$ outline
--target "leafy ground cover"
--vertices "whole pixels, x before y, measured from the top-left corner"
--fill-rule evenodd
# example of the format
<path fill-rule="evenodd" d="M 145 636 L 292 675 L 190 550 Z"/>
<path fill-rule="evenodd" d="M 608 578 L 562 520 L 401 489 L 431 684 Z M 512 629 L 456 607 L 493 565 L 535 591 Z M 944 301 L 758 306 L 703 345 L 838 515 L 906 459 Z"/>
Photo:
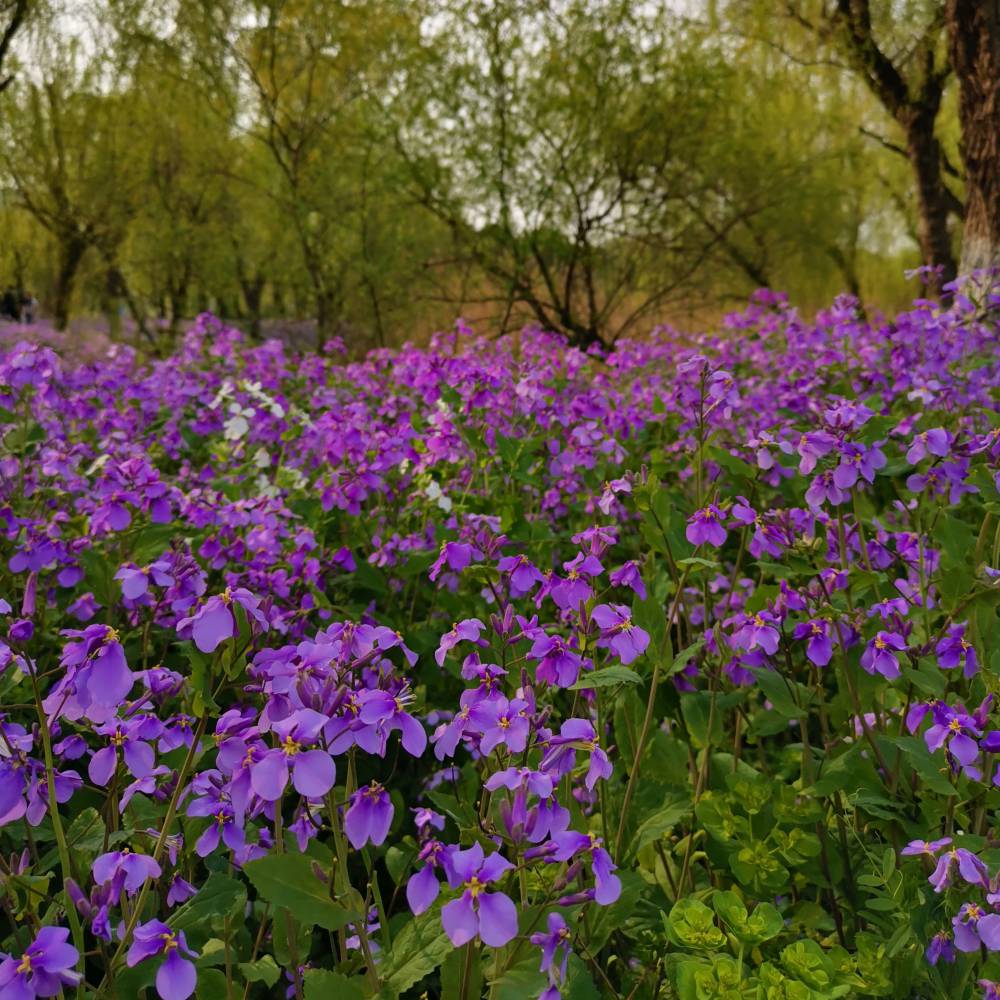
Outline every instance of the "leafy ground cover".
<path fill-rule="evenodd" d="M 923 300 L 892 320 L 870 320 L 846 297 L 808 323 L 778 294 L 760 293 L 715 334 L 681 338 L 664 329 L 646 340 L 583 353 L 537 330 L 494 341 L 459 326 L 424 349 L 384 350 L 347 364 L 337 343 L 302 356 L 273 341 L 255 347 L 208 315 L 199 319 L 172 358 L 145 364 L 121 346 L 93 360 L 61 358 L 57 346 L 20 342 L 0 352 L 2 631 L 0 662 L 0 997 L 203 997 L 667 998 L 996 997 L 1000 978 L 1000 841 L 997 837 L 1000 544 L 997 295 L 967 291 L 945 309 Z"/>

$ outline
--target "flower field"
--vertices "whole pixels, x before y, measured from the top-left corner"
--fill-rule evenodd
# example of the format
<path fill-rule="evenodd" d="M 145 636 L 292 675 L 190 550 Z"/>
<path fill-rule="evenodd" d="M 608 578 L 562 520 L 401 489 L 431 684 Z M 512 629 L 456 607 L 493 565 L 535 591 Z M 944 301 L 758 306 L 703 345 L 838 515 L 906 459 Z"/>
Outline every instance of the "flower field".
<path fill-rule="evenodd" d="M 275 340 L 257 346 L 210 316 L 201 316 L 169 359 L 143 363 L 121 345 L 90 359 L 7 338 L 0 352 L 0 908 L 0 998 L 398 998 L 774 1000 L 1000 996 L 1000 532 L 1000 295 L 968 292 L 945 309 L 925 300 L 890 320 L 868 317 L 847 297 L 807 322 L 779 295 L 763 292 L 711 334 L 684 337 L 669 330 L 586 354 L 538 330 L 493 340 L 459 326 L 420 349 L 381 350 L 350 364 L 335 341 L 319 354 L 295 354 Z"/>

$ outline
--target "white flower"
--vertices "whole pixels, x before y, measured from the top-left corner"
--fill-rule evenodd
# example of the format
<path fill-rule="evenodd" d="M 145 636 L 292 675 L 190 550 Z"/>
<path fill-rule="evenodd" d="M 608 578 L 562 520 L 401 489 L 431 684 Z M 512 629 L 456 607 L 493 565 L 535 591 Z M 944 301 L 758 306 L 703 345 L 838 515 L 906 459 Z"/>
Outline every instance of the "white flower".
<path fill-rule="evenodd" d="M 230 381 L 226 379 L 223 383 L 215 397 L 209 405 L 209 409 L 213 410 L 218 408 L 222 402 L 232 396 L 234 387 Z"/>
<path fill-rule="evenodd" d="M 267 451 L 262 446 L 254 453 L 252 461 L 256 467 L 261 469 L 268 468 L 271 463 L 271 458 Z"/>
<path fill-rule="evenodd" d="M 265 497 L 273 499 L 279 495 L 279 491 L 269 480 L 265 475 L 262 474 L 257 477 L 257 487 L 260 494 Z"/>
<path fill-rule="evenodd" d="M 227 441 L 238 441 L 248 433 L 250 424 L 247 419 L 255 416 L 255 410 L 251 408 L 245 408 L 234 402 L 229 407 L 230 417 L 224 425 L 224 436 Z"/>
<path fill-rule="evenodd" d="M 451 511 L 453 506 L 451 499 L 444 495 L 437 481 L 432 480 L 426 489 L 425 494 L 430 500 L 434 501 L 439 508 L 448 514 Z"/>

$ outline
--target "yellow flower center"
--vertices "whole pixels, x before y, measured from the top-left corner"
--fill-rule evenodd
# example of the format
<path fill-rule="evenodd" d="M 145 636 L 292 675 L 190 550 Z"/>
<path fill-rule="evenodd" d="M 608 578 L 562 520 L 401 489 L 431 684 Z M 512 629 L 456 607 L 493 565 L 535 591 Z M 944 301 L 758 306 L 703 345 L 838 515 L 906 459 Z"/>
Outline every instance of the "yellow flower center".
<path fill-rule="evenodd" d="M 957 732 L 961 730 L 961 723 L 959 719 L 952 719 L 949 724 L 949 729 L 953 732 Z"/>
<path fill-rule="evenodd" d="M 22 956 L 21 960 L 16 969 L 16 974 L 26 974 L 32 972 L 32 960 L 30 954 L 26 953 Z"/>
<path fill-rule="evenodd" d="M 293 756 L 301 751 L 301 744 L 294 740 L 291 735 L 287 735 L 281 747 L 281 748 L 287 756 Z"/>
<path fill-rule="evenodd" d="M 477 876 L 474 876 L 464 884 L 471 894 L 473 899 L 476 899 L 481 891 L 485 888 L 485 884 L 480 882 Z"/>
<path fill-rule="evenodd" d="M 756 614 L 753 619 L 753 625 L 757 628 L 761 628 L 765 627 L 766 623 L 760 614 Z"/>
<path fill-rule="evenodd" d="M 875 648 L 879 650 L 883 650 L 887 648 L 887 644 L 883 638 L 877 636 L 874 642 Z"/>
<path fill-rule="evenodd" d="M 178 943 L 175 934 L 171 933 L 163 933 L 158 936 L 164 941 L 163 950 L 168 953 L 178 947 Z"/>

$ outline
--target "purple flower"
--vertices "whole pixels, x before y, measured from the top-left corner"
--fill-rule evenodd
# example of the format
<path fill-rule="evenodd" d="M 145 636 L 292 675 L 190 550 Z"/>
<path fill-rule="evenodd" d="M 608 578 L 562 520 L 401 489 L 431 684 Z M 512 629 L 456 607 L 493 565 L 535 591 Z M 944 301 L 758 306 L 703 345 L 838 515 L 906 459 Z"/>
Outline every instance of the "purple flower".
<path fill-rule="evenodd" d="M 952 843 L 952 837 L 946 837 L 934 841 L 918 840 L 914 840 L 908 843 L 899 853 L 903 856 L 921 856 L 936 857 L 938 852 Z"/>
<path fill-rule="evenodd" d="M 594 900 L 601 905 L 609 905 L 619 898 L 621 891 L 621 880 L 613 873 L 617 868 L 608 852 L 603 848 L 601 839 L 593 834 L 586 834 L 573 831 L 566 831 L 554 835 L 550 841 L 556 846 L 551 856 L 554 861 L 566 861 L 580 853 L 589 854 L 595 879 Z"/>
<path fill-rule="evenodd" d="M 796 625 L 793 631 L 793 637 L 797 639 L 808 639 L 806 651 L 807 658 L 817 666 L 825 666 L 831 661 L 833 649 L 830 637 L 830 622 L 826 619 L 820 618 Z"/>
<path fill-rule="evenodd" d="M 483 786 L 492 793 L 503 787 L 515 794 L 501 802 L 499 808 L 500 819 L 506 833 L 515 842 L 529 841 L 536 844 L 557 832 L 562 832 L 568 827 L 570 816 L 569 811 L 560 805 L 554 795 L 554 782 L 548 774 L 528 768 L 511 768 L 494 773 Z M 528 808 L 528 798 L 529 793 L 540 800 L 534 807 Z"/>
<path fill-rule="evenodd" d="M 562 565 L 567 574 L 565 578 L 556 578 L 551 585 L 551 599 L 562 610 L 576 611 L 593 596 L 593 589 L 590 581 L 603 572 L 603 566 L 594 554 L 585 554 L 581 552 L 572 560 Z M 542 598 L 544 588 L 537 597 Z"/>
<path fill-rule="evenodd" d="M 157 972 L 155 982 L 157 992 L 161 1000 L 185 1000 L 195 991 L 197 976 L 194 963 L 181 956 L 181 952 L 191 957 L 198 957 L 188 946 L 183 931 L 173 932 L 167 924 L 155 919 L 136 926 L 132 944 L 127 955 L 126 963 L 130 968 L 148 959 L 162 954 L 166 957 Z"/>
<path fill-rule="evenodd" d="M 915 435 L 906 455 L 907 462 L 914 465 L 928 454 L 939 457 L 944 457 L 948 455 L 950 448 L 950 435 L 944 428 L 933 428 Z"/>
<path fill-rule="evenodd" d="M 938 642 L 935 650 L 938 660 L 939 666 L 944 669 L 952 669 L 963 663 L 963 676 L 967 679 L 975 675 L 978 669 L 978 663 L 975 649 L 972 644 L 965 639 L 965 623 L 949 626 L 946 636 Z"/>
<path fill-rule="evenodd" d="M 953 848 L 940 856 L 936 868 L 927 880 L 938 894 L 951 886 L 955 870 L 959 873 L 966 883 L 986 888 L 989 884 L 989 874 L 986 866 L 974 853 L 962 848 Z"/>
<path fill-rule="evenodd" d="M 518 931 L 517 910 L 512 900 L 503 893 L 486 891 L 486 887 L 495 882 L 515 866 L 496 852 L 485 858 L 483 848 L 477 843 L 467 850 L 452 852 L 446 871 L 450 887 L 463 889 L 461 897 L 445 904 L 441 912 L 442 925 L 453 945 L 459 947 L 479 936 L 484 943 L 492 947 L 502 947 L 515 937 Z"/>
<path fill-rule="evenodd" d="M 632 623 L 630 609 L 623 605 L 601 605 L 595 606 L 590 615 L 601 629 L 601 638 L 597 641 L 600 648 L 610 648 L 625 665 L 631 663 L 636 659 L 648 648 L 650 637 L 646 631 Z"/>
<path fill-rule="evenodd" d="M 452 629 L 441 637 L 438 648 L 435 654 L 435 659 L 439 666 L 443 666 L 447 652 L 463 641 L 471 641 L 480 646 L 487 646 L 486 640 L 481 640 L 480 636 L 485 627 L 482 621 L 474 618 L 463 620 L 452 625 Z"/>
<path fill-rule="evenodd" d="M 426 748 L 427 736 L 423 726 L 404 709 L 414 696 L 404 689 L 394 695 L 382 689 L 373 689 L 362 692 L 357 700 L 361 706 L 359 716 L 362 723 L 369 725 L 377 725 L 385 735 L 398 728 L 402 735 L 401 741 L 404 749 L 414 757 L 420 757 Z"/>
<path fill-rule="evenodd" d="M 541 971 L 549 973 L 550 985 L 554 986 L 566 979 L 568 959 L 571 948 L 572 933 L 559 912 L 551 912 L 547 918 L 547 932 L 538 932 L 530 936 L 531 943 L 542 947 Z M 554 974 L 558 955 L 558 978 Z"/>
<path fill-rule="evenodd" d="M 123 887 L 127 894 L 132 895 L 139 891 L 146 880 L 159 877 L 161 873 L 160 865 L 150 856 L 134 853 L 126 848 L 120 851 L 109 852 L 96 857 L 91 870 L 98 886 L 112 883 L 111 901 L 116 902 Z"/>
<path fill-rule="evenodd" d="M 220 839 L 233 851 L 238 853 L 245 845 L 245 836 L 241 821 L 237 817 L 235 809 L 216 788 L 212 787 L 209 793 L 194 800 L 187 808 L 187 815 L 193 817 L 209 817 L 212 821 L 195 843 L 195 851 L 199 857 L 206 857 L 217 849 Z"/>
<path fill-rule="evenodd" d="M 954 963 L 957 957 L 951 936 L 947 931 L 941 931 L 934 935 L 925 952 L 926 959 L 931 965 L 935 965 L 942 960 L 947 963 Z"/>
<path fill-rule="evenodd" d="M 127 767 L 134 778 L 142 778 L 150 775 L 155 764 L 155 753 L 153 747 L 142 737 L 155 738 L 160 727 L 156 718 L 149 717 L 128 722 L 110 721 L 94 728 L 97 733 L 109 738 L 109 743 L 93 755 L 88 766 L 88 775 L 94 784 L 105 787 L 118 767 L 119 753 L 123 754 Z"/>
<path fill-rule="evenodd" d="M 964 711 L 955 709 L 938 702 L 933 707 L 933 723 L 924 734 L 925 743 L 930 751 L 934 752 L 945 746 L 947 750 L 970 776 L 976 778 L 980 777 L 980 771 L 973 765 L 979 755 L 980 748 L 977 741 L 981 734 L 975 719 Z"/>
<path fill-rule="evenodd" d="M 259 607 L 260 600 L 245 588 L 227 589 L 221 594 L 209 598 L 193 616 L 182 619 L 177 623 L 178 634 L 191 637 L 199 650 L 204 653 L 212 653 L 223 642 L 234 637 L 237 633 L 236 621 L 232 608 L 234 604 L 243 608 L 248 618 L 252 618 L 265 632 L 268 628 L 268 620 Z"/>
<path fill-rule="evenodd" d="M 302 795 L 313 798 L 323 797 L 335 783 L 335 765 L 328 751 L 314 747 L 324 726 L 329 722 L 327 717 L 311 709 L 300 709 L 281 721 L 274 724 L 274 730 L 281 742 L 279 746 L 265 752 L 250 769 L 251 783 L 254 791 L 265 801 L 275 801 L 281 797 L 291 775 L 293 786 Z"/>
<path fill-rule="evenodd" d="M 539 765 L 541 770 L 559 775 L 569 773 L 575 767 L 577 750 L 583 750 L 590 753 L 589 769 L 585 779 L 585 785 L 588 790 L 592 790 L 598 780 L 609 778 L 613 769 L 607 754 L 601 749 L 594 726 L 587 719 L 568 719 L 562 724 L 559 736 L 552 736 L 548 742 L 549 748 Z"/>
<path fill-rule="evenodd" d="M 435 902 L 440 890 L 440 885 L 435 873 L 435 868 L 446 864 L 446 849 L 438 840 L 430 840 L 422 847 L 417 860 L 425 862 L 424 867 L 411 876 L 407 883 L 406 893 L 409 906 L 416 916 L 424 912 Z"/>
<path fill-rule="evenodd" d="M 359 789 L 351 796 L 350 805 L 345 814 L 345 829 L 349 841 L 355 849 L 360 849 L 370 840 L 375 847 L 384 841 L 392 822 L 394 810 L 389 794 L 379 782 L 373 782 L 369 785 Z"/>
<path fill-rule="evenodd" d="M 899 661 L 895 653 L 906 649 L 906 642 L 901 636 L 894 632 L 879 631 L 874 638 L 870 641 L 862 654 L 860 662 L 862 667 L 870 674 L 878 673 L 890 680 L 899 677 L 900 673 Z"/>
<path fill-rule="evenodd" d="M 887 459 L 877 444 L 870 448 L 858 443 L 851 443 L 844 447 L 840 461 L 833 474 L 834 484 L 842 490 L 847 490 L 854 486 L 860 477 L 871 484 L 874 480 L 876 471 L 886 465 Z"/>
<path fill-rule="evenodd" d="M 530 593 L 540 583 L 544 582 L 544 575 L 523 554 L 501 558 L 496 566 L 500 572 L 509 574 L 510 597 L 517 598 L 522 597 Z"/>
<path fill-rule="evenodd" d="M 611 572 L 610 581 L 614 586 L 629 587 L 641 600 L 645 600 L 647 596 L 647 591 L 639 569 L 635 562 L 630 560 Z"/>
<path fill-rule="evenodd" d="M 483 755 L 489 755 L 497 746 L 504 745 L 510 753 L 521 753 L 526 748 L 530 730 L 529 724 L 526 714 L 529 704 L 523 699 L 508 700 L 502 696 L 498 698 L 480 702 L 470 711 L 470 717 L 482 730 L 479 749 Z"/>
<path fill-rule="evenodd" d="M 528 657 L 539 660 L 535 674 L 537 681 L 560 687 L 569 687 L 577 682 L 584 660 L 578 651 L 574 651 L 561 636 L 543 634 L 533 641 Z"/>
<path fill-rule="evenodd" d="M 112 707 L 116 707 L 128 696 L 135 678 L 129 669 L 117 631 L 105 625 L 95 624 L 83 630 L 65 630 L 62 634 L 78 639 L 64 647 L 60 663 L 68 673 L 53 689 L 45 703 L 46 711 L 52 712 L 68 702 L 67 696 L 75 694 L 75 702 L 88 716 L 96 721 Z"/>
<path fill-rule="evenodd" d="M 716 547 L 721 546 L 725 541 L 728 534 L 723 524 L 725 516 L 720 508 L 712 502 L 705 507 L 695 512 L 688 520 L 686 531 L 686 539 L 695 546 L 706 544 Z"/>
<path fill-rule="evenodd" d="M 460 542 L 446 542 L 442 547 L 438 558 L 431 566 L 429 575 L 430 581 L 436 581 L 441 573 L 445 566 L 454 573 L 460 573 L 470 565 L 473 560 L 482 558 L 482 553 L 471 544 Z"/>
<path fill-rule="evenodd" d="M 845 502 L 849 497 L 849 493 L 839 487 L 835 481 L 834 472 L 830 470 L 826 470 L 814 476 L 806 491 L 805 498 L 810 507 L 820 508 L 825 501 L 835 506 Z"/>
<path fill-rule="evenodd" d="M 746 615 L 741 626 L 733 635 L 733 643 L 738 648 L 750 651 L 759 648 L 768 654 L 772 655 L 777 651 L 780 635 L 776 626 L 777 620 L 774 615 L 766 611 L 761 611 L 751 615 Z"/>
<path fill-rule="evenodd" d="M 150 580 L 158 586 L 164 587 L 171 586 L 175 581 L 170 563 L 166 558 L 161 558 L 144 569 L 133 565 L 122 566 L 115 574 L 114 579 L 119 580 L 121 584 L 123 597 L 129 600 L 137 600 L 147 593 Z"/>
<path fill-rule="evenodd" d="M 54 997 L 62 992 L 63 987 L 75 987 L 81 982 L 81 975 L 72 970 L 79 960 L 79 951 L 68 942 L 69 930 L 59 927 L 47 926 L 41 928 L 25 952 L 18 958 L 7 954 L 0 963 L 0 996 L 5 1000 L 31 1000 L 35 997 Z"/>
<path fill-rule="evenodd" d="M 620 493 L 631 494 L 632 488 L 630 481 L 626 478 L 621 478 L 605 482 L 602 494 L 597 504 L 599 510 L 608 516 L 615 501 L 616 494 Z"/>
<path fill-rule="evenodd" d="M 166 901 L 168 907 L 173 907 L 184 902 L 195 895 L 197 891 L 195 887 L 184 879 L 180 874 L 175 872 L 171 877 Z"/>
<path fill-rule="evenodd" d="M 990 951 L 1000 951 L 1000 914 L 987 913 L 978 905 L 971 903 L 964 903 L 952 921 L 955 948 L 963 952 L 978 952 L 982 943 Z"/>

